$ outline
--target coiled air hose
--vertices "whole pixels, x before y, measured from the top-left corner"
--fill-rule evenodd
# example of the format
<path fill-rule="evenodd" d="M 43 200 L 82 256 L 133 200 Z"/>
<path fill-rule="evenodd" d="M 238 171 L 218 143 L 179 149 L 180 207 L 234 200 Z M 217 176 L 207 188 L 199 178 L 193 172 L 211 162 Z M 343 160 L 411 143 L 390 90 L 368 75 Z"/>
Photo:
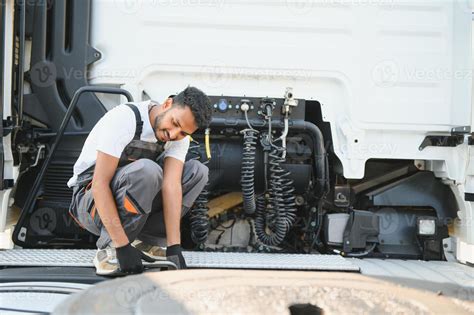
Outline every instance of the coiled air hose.
<path fill-rule="evenodd" d="M 321 198 L 325 192 L 329 191 L 328 161 L 323 135 L 320 129 L 314 124 L 308 121 L 294 120 L 291 124 L 291 128 L 293 131 L 305 133 L 311 136 L 312 142 L 312 147 L 314 162 L 315 185 L 314 190 L 314 194 L 316 198 Z M 225 118 L 216 117 L 212 119 L 211 127 L 224 128 L 230 127 L 235 128 L 245 128 L 248 126 L 248 122 L 244 119 L 233 121 L 231 125 Z M 272 120 L 272 124 L 279 129 L 282 129 L 283 125 L 280 120 Z"/>
<path fill-rule="evenodd" d="M 244 211 L 248 214 L 253 214 L 256 209 L 255 197 L 254 182 L 254 172 L 256 151 L 256 147 L 258 136 L 258 131 L 254 129 L 249 128 L 242 131 L 244 140 L 242 157 L 241 172 L 241 183 L 243 199 L 243 205 Z"/>
<path fill-rule="evenodd" d="M 293 180 L 289 179 L 290 172 L 284 170 L 280 165 L 285 162 L 286 150 L 285 143 L 288 132 L 288 126 L 287 119 L 285 119 L 285 129 L 281 137 L 272 144 L 272 122 L 271 118 L 272 112 L 272 107 L 266 106 L 268 125 L 268 138 L 271 149 L 269 156 L 269 183 L 267 192 L 268 198 L 268 203 L 266 203 L 264 198 L 259 198 L 258 203 L 258 207 L 255 222 L 255 231 L 260 241 L 269 246 L 276 246 L 281 243 L 296 220 L 296 205 L 295 201 Z M 282 147 L 275 143 L 280 141 L 282 142 Z"/>
<path fill-rule="evenodd" d="M 205 243 L 208 237 L 210 224 L 208 214 L 209 209 L 207 205 L 209 192 L 208 191 L 208 182 L 195 201 L 191 209 L 190 214 L 190 218 L 191 236 L 192 240 L 195 244 L 200 245 Z M 201 156 L 199 150 L 200 144 L 193 140 L 192 139 L 193 144 L 188 151 L 195 157 L 191 158 L 195 160 L 200 160 Z M 207 164 L 211 156 L 210 152 L 209 135 L 209 128 L 207 128 L 205 135 L 205 144 L 207 161 L 202 164 Z"/>
<path fill-rule="evenodd" d="M 264 197 L 257 198 L 257 210 L 255 222 L 255 229 L 258 239 L 266 245 L 272 246 L 276 246 L 281 243 L 296 220 L 296 205 L 295 201 L 293 181 L 287 177 L 291 174 L 280 166 L 285 160 L 283 156 L 284 149 L 272 143 L 272 150 L 269 155 L 269 188 L 267 192 L 268 195 L 267 202 Z"/>
<path fill-rule="evenodd" d="M 313 194 L 318 199 L 324 198 L 329 189 L 329 173 L 328 160 L 322 132 L 316 125 L 310 122 L 298 120 L 294 120 L 291 124 L 292 130 L 310 135 L 314 162 L 313 166 L 315 179 Z M 255 232 L 260 241 L 265 244 L 277 244 L 279 239 L 284 239 L 274 233 L 271 228 L 277 221 L 273 216 L 274 211 L 267 213 L 267 205 L 265 194 L 257 196 L 256 205 Z M 236 128 L 247 128 L 249 124 L 248 118 L 235 121 L 230 124 L 225 118 L 215 117 L 212 121 L 211 126 L 218 128 L 225 128 L 229 127 Z M 281 130 L 285 127 L 281 121 L 276 119 L 272 120 L 268 120 L 264 126 L 271 123 L 273 127 Z M 268 229 L 269 235 L 266 230 L 268 225 Z M 268 208 L 272 208 L 269 204 Z M 289 204 L 287 208 L 291 208 Z M 319 234 L 320 228 L 319 229 L 317 235 Z"/>
<path fill-rule="evenodd" d="M 277 203 L 275 205 L 279 208 L 283 218 L 284 216 L 287 232 L 296 220 L 296 205 L 294 193 L 295 190 L 293 184 L 293 180 L 289 178 L 290 172 L 282 168 L 281 164 L 285 162 L 283 155 L 285 154 L 285 150 L 281 147 L 274 145 L 269 157 L 270 157 L 270 189 L 274 190 L 277 197 L 276 199 Z"/>
<path fill-rule="evenodd" d="M 255 220 L 255 231 L 258 238 L 263 244 L 271 246 L 276 246 L 280 244 L 283 240 L 287 233 L 285 221 L 283 217 L 279 215 L 278 210 L 273 207 L 271 203 L 266 203 L 262 196 L 262 198 L 259 198 L 257 213 Z"/>
<path fill-rule="evenodd" d="M 244 210 L 247 214 L 251 214 L 255 213 L 256 208 L 254 182 L 254 173 L 256 150 L 256 146 L 259 132 L 253 128 L 248 119 L 248 111 L 250 107 L 246 99 L 244 100 L 240 107 L 243 112 L 244 112 L 245 118 L 248 128 L 241 131 L 244 140 L 242 157 L 241 172 L 241 184 L 243 199 L 243 206 Z"/>
<path fill-rule="evenodd" d="M 198 245 L 205 243 L 208 237 L 210 223 L 209 225 L 208 209 L 207 205 L 208 201 L 208 196 L 207 183 L 205 187 L 197 198 L 191 211 L 190 215 L 191 237 L 193 242 Z"/>

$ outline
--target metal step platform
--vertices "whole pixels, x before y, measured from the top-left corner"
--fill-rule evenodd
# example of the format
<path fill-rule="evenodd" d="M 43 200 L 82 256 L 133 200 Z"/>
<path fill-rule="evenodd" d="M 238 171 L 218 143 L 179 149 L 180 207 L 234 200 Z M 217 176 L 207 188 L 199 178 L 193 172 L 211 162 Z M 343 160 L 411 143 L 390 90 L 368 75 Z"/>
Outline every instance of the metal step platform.
<path fill-rule="evenodd" d="M 206 252 L 192 252 L 188 251 L 183 253 L 189 268 L 207 268 L 240 269 L 305 270 L 332 271 L 350 271 L 359 272 L 359 267 L 352 263 L 350 259 L 346 259 L 340 256 L 334 255 L 286 254 L 240 253 Z M 44 249 L 9 249 L 11 250 L 0 250 L 0 267 L 14 266 L 15 267 L 63 267 L 67 266 L 74 267 L 93 267 L 93 259 L 97 250 Z"/>

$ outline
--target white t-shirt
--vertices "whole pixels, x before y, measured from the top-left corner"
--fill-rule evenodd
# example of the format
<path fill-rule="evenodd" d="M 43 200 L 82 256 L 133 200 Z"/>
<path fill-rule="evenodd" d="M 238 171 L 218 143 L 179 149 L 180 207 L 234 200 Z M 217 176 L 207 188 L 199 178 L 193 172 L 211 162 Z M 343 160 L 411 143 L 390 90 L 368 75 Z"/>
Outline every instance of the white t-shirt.
<path fill-rule="evenodd" d="M 69 180 L 67 184 L 69 188 L 73 186 L 77 183 L 77 176 L 96 163 L 97 151 L 100 151 L 115 157 L 120 158 L 123 151 L 126 146 L 134 137 L 136 126 L 136 120 L 133 110 L 124 104 L 112 108 L 97 123 L 91 131 L 86 140 L 80 155 L 73 168 L 74 175 Z M 167 142 L 164 147 L 164 157 L 172 157 L 184 162 L 190 143 L 189 137 L 186 137 L 181 140 Z M 139 109 L 143 123 L 143 128 L 140 140 L 150 142 L 156 142 L 157 140 L 149 120 L 148 109 L 150 101 L 133 103 Z"/>

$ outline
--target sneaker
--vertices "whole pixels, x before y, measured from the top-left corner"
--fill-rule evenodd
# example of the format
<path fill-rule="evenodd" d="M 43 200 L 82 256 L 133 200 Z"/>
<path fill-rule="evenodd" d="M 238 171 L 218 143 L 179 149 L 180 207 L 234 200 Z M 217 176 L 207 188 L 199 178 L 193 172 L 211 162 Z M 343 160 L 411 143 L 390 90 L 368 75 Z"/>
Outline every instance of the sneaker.
<path fill-rule="evenodd" d="M 119 268 L 118 261 L 116 255 L 115 249 L 111 247 L 107 247 L 106 249 L 99 249 L 96 253 L 93 262 L 96 269 L 96 275 L 106 276 L 115 274 L 119 272 Z"/>
<path fill-rule="evenodd" d="M 133 246 L 141 251 L 154 259 L 159 260 L 166 260 L 166 249 L 167 248 L 154 245 L 151 245 L 147 244 L 140 240 L 136 240 L 132 243 L 132 247 Z"/>

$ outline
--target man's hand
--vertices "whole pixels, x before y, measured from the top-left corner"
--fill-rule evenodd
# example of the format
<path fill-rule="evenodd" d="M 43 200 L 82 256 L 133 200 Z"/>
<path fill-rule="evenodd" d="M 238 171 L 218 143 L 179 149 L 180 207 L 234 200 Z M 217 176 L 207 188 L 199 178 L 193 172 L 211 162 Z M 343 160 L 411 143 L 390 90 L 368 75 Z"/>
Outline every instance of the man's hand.
<path fill-rule="evenodd" d="M 121 247 L 116 248 L 116 254 L 119 266 L 120 271 L 126 274 L 135 274 L 143 272 L 143 268 L 142 259 L 148 262 L 154 262 L 155 260 L 129 244 Z"/>
<path fill-rule="evenodd" d="M 167 247 L 166 253 L 167 259 L 168 260 L 174 263 L 175 263 L 179 270 L 180 269 L 185 269 L 187 268 L 184 257 L 183 257 L 182 253 L 182 249 L 180 244 L 178 244 Z"/>

